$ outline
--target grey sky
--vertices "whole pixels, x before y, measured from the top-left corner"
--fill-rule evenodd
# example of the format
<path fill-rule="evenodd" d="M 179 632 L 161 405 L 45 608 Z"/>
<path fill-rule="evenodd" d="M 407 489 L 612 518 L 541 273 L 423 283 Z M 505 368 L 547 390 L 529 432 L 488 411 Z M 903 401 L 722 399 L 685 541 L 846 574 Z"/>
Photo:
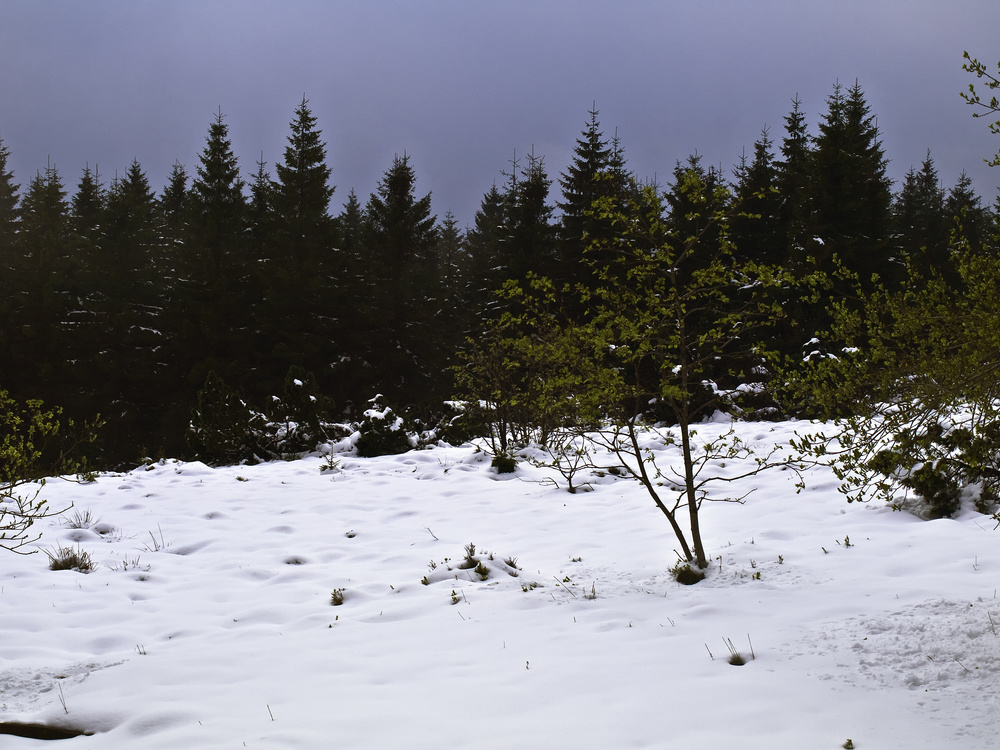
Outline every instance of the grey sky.
<path fill-rule="evenodd" d="M 462 225 L 471 223 L 482 196 L 516 152 L 541 154 L 553 180 L 563 170 L 595 100 L 606 135 L 618 129 L 630 166 L 640 176 L 666 180 L 676 161 L 697 150 L 707 162 L 730 169 L 766 125 L 779 143 L 793 96 L 799 94 L 813 132 L 834 82 L 860 82 L 877 117 L 895 181 L 930 150 L 946 188 L 966 169 L 986 201 L 994 200 L 1000 173 L 982 164 L 1000 145 L 958 96 L 971 80 L 961 69 L 963 49 L 988 62 L 1000 58 L 1000 3 L 995 0 L 618 0 L 432 0 L 296 1 L 213 0 L 113 1 L 1 0 L 0 5 L 0 136 L 12 152 L 12 166 L 22 186 L 50 159 L 72 190 L 87 162 L 107 179 L 137 158 L 159 192 L 175 159 L 193 172 L 214 112 L 222 108 L 245 176 L 253 172 L 261 151 L 271 173 L 282 153 L 295 106 L 305 93 L 323 131 L 336 190 L 332 210 L 338 213 L 352 186 L 364 201 L 397 152 L 410 154 L 420 192 L 432 191 L 435 213 L 451 208 Z"/>

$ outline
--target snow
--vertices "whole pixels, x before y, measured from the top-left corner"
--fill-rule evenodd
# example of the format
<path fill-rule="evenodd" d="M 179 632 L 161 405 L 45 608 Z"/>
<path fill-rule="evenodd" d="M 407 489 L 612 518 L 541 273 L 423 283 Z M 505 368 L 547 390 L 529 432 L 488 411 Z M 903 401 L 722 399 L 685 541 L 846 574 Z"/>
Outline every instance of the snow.
<path fill-rule="evenodd" d="M 70 529 L 65 521 L 43 524 L 42 550 L 71 545 L 90 553 L 99 566 L 91 573 L 49 570 L 45 554 L 0 557 L 0 722 L 36 722 L 89 730 L 94 735 L 60 741 L 67 748 L 584 748 L 840 748 L 850 739 L 856 748 L 998 748 L 996 704 L 1000 694 L 1000 547 L 993 520 L 968 510 L 955 520 L 923 521 L 884 505 L 846 504 L 829 469 L 806 471 L 807 489 L 796 495 L 794 473 L 775 470 L 732 490 L 737 496 L 756 486 L 744 503 L 705 503 L 702 526 L 713 565 L 707 580 L 681 587 L 668 574 L 677 559 L 668 523 L 636 484 L 613 476 L 592 477 L 590 492 L 569 493 L 553 486 L 559 474 L 521 463 L 515 475 L 498 475 L 474 446 L 444 447 L 364 460 L 344 451 L 335 471 L 318 454 L 297 461 L 224 468 L 166 461 L 84 485 L 51 481 L 43 488 L 53 507 L 67 506 L 88 528 Z M 787 441 L 804 423 L 736 424 L 741 438 L 762 444 Z M 3 748 L 36 748 L 38 740 L 0 736 Z M 488 577 L 462 565 L 470 542 Z M 748 660 L 742 668 L 728 664 L 728 639 Z M 705 434 L 731 426 L 713 421 L 698 428 Z M 344 604 L 332 607 L 331 594 L 339 588 Z"/>

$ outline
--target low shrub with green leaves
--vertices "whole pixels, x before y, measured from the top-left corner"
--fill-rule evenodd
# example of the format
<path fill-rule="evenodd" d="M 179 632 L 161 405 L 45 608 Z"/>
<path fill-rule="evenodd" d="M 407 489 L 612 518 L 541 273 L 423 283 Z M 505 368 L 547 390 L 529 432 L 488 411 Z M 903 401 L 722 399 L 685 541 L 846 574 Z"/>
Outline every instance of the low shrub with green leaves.
<path fill-rule="evenodd" d="M 60 407 L 46 408 L 40 400 L 28 400 L 22 404 L 0 388 L 0 548 L 24 554 L 26 546 L 40 538 L 41 534 L 32 530 L 36 521 L 63 512 L 51 510 L 41 495 L 47 476 L 74 475 L 84 481 L 93 477 L 84 459 L 78 457 L 80 448 L 95 442 L 100 419 L 77 426 L 72 420 L 63 419 Z M 32 483 L 38 483 L 34 491 L 21 489 Z"/>
<path fill-rule="evenodd" d="M 995 374 L 1000 364 L 1000 321 L 996 314 L 996 290 L 1000 284 L 1000 259 L 983 248 L 975 249 L 959 243 L 952 253 L 958 278 L 949 281 L 937 273 L 925 276 L 912 266 L 901 289 L 880 286 L 861 298 L 861 305 L 837 304 L 830 339 L 842 342 L 841 348 L 811 359 L 788 380 L 800 399 L 808 399 L 818 416 L 836 416 L 832 430 L 801 437 L 798 446 L 829 463 L 841 481 L 841 491 L 852 501 L 883 500 L 930 518 L 953 517 L 966 497 L 982 512 L 995 512 L 1000 480 L 1000 385 Z"/>

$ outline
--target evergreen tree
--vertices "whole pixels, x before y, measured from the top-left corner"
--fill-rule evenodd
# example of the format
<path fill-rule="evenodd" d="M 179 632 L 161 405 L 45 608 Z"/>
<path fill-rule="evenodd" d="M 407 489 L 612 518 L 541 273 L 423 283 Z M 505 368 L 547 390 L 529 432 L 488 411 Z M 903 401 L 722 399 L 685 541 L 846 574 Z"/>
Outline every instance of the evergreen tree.
<path fill-rule="evenodd" d="M 787 247 L 781 219 L 782 201 L 778 186 L 778 168 L 775 163 L 768 131 L 765 127 L 754 147 L 754 157 L 748 164 L 744 156 L 735 172 L 736 182 L 734 193 L 737 210 L 731 221 L 731 233 L 735 248 L 734 252 L 740 259 L 769 264 L 784 264 L 787 259 Z"/>
<path fill-rule="evenodd" d="M 282 226 L 281 231 L 292 236 L 298 241 L 312 242 L 326 240 L 329 222 L 328 207 L 335 188 L 329 184 L 330 170 L 326 163 L 326 145 L 320 140 L 321 131 L 316 128 L 317 121 L 308 108 L 308 100 L 304 98 L 295 111 L 295 118 L 290 125 L 291 131 L 284 154 L 284 161 L 276 166 L 277 181 L 274 190 L 274 205 L 276 214 Z"/>
<path fill-rule="evenodd" d="M 353 188 L 349 194 L 337 221 L 339 244 L 339 249 L 346 257 L 361 257 L 360 249 L 364 242 L 364 234 L 366 222 L 364 210 Z M 356 276 L 348 277 L 353 280 Z"/>
<path fill-rule="evenodd" d="M 441 343 L 441 362 L 450 361 L 457 344 L 463 340 L 472 324 L 473 312 L 466 294 L 466 275 L 468 271 L 468 254 L 466 249 L 464 233 L 459 229 L 457 220 L 449 208 L 439 226 L 436 251 L 437 275 L 433 304 L 434 326 Z"/>
<path fill-rule="evenodd" d="M 341 301 L 331 253 L 334 240 L 334 222 L 327 212 L 334 189 L 329 183 L 330 171 L 326 163 L 326 147 L 304 97 L 296 109 L 283 161 L 275 166 L 277 180 L 272 184 L 269 196 L 272 218 L 271 242 L 266 247 L 261 266 L 264 272 L 263 297 L 259 326 L 264 337 L 264 348 L 271 360 L 266 369 L 266 381 L 277 385 L 290 365 L 299 365 L 320 372 L 321 383 L 329 378 L 324 366 L 330 360 L 329 341 L 333 335 L 331 314 Z M 258 199 L 262 191 L 255 186 L 253 198 Z"/>
<path fill-rule="evenodd" d="M 484 195 L 474 218 L 474 226 L 467 231 L 466 240 L 469 256 L 465 277 L 465 295 L 474 319 L 483 319 L 488 316 L 488 307 L 494 300 L 494 294 L 506 277 L 506 269 L 501 263 L 505 241 L 507 220 L 506 216 L 507 204 L 505 197 L 494 183 Z"/>
<path fill-rule="evenodd" d="M 70 222 L 80 251 L 86 257 L 98 242 L 107 195 L 98 173 L 86 166 L 71 202 Z"/>
<path fill-rule="evenodd" d="M 810 253 L 817 268 L 832 271 L 831 260 L 836 255 L 850 271 L 855 272 L 866 289 L 871 289 L 873 274 L 889 280 L 898 278 L 899 268 L 892 263 L 889 236 L 891 213 L 891 183 L 885 172 L 887 165 L 876 124 L 858 83 L 845 92 L 838 83 L 828 101 L 828 110 L 820 126 L 810 164 L 811 234 Z"/>
<path fill-rule="evenodd" d="M 533 152 L 527 156 L 527 167 L 519 174 L 517 161 L 515 157 L 505 193 L 505 217 L 506 221 L 504 242 L 501 248 L 501 263 L 506 270 L 506 277 L 519 281 L 525 279 L 529 273 L 550 277 L 556 269 L 556 257 L 557 229 L 552 220 L 554 208 L 548 201 L 551 182 L 545 170 L 543 157 L 535 156 Z"/>
<path fill-rule="evenodd" d="M 191 217 L 190 198 L 187 173 L 183 165 L 175 161 L 172 166 L 168 181 L 156 203 L 156 218 L 159 235 L 158 259 L 159 265 L 156 277 L 163 306 L 158 323 L 165 350 L 158 352 L 159 360 L 169 364 L 164 371 L 158 422 L 153 423 L 162 425 L 161 441 L 150 441 L 149 446 L 162 445 L 168 455 L 183 455 L 185 451 L 184 435 L 189 424 L 194 398 L 194 385 L 187 381 L 187 372 L 191 359 L 188 353 L 190 343 L 185 336 L 191 329 L 188 323 L 190 312 L 186 304 L 185 256 L 187 249 L 185 242 L 190 235 L 189 221 Z"/>
<path fill-rule="evenodd" d="M 233 152 L 227 125 L 220 110 L 214 122 L 210 124 L 206 147 L 200 155 L 197 176 L 193 181 L 190 194 L 191 211 L 190 232 L 206 252 L 202 259 L 206 280 L 221 291 L 230 271 L 239 271 L 239 249 L 245 223 L 246 203 L 243 191 L 244 183 L 239 174 L 238 161 Z"/>
<path fill-rule="evenodd" d="M 809 215 L 810 211 L 809 202 L 810 169 L 812 146 L 800 100 L 796 97 L 793 101 L 793 109 L 785 118 L 785 135 L 782 142 L 781 151 L 782 160 L 775 163 L 777 171 L 776 180 L 780 203 L 779 218 L 784 247 L 783 254 L 794 268 L 800 269 L 805 265 Z"/>
<path fill-rule="evenodd" d="M 339 321 L 339 354 L 334 360 L 330 371 L 331 383 L 329 389 L 337 403 L 349 410 L 351 404 L 369 397 L 368 388 L 363 384 L 370 371 L 365 358 L 371 345 L 372 322 L 369 318 L 377 279 L 371 268 L 371 255 L 369 251 L 366 214 L 356 193 L 352 188 L 336 220 L 337 250 L 339 265 L 338 276 L 343 297 L 338 309 L 334 311 Z"/>
<path fill-rule="evenodd" d="M 251 306 L 248 284 L 252 267 L 246 251 L 246 202 L 243 191 L 244 185 L 221 110 L 211 125 L 189 193 L 188 237 L 185 246 L 185 303 L 190 313 L 184 338 L 190 344 L 187 364 L 189 385 L 195 389 L 205 380 L 209 371 L 216 371 L 222 379 L 239 380 L 243 375 L 252 347 L 249 325 Z"/>
<path fill-rule="evenodd" d="M 900 259 L 908 260 L 924 278 L 933 270 L 942 271 L 950 264 L 949 249 L 949 224 L 945 211 L 945 197 L 929 150 L 918 171 L 911 167 L 905 176 L 902 188 L 893 205 L 893 240 Z"/>
<path fill-rule="evenodd" d="M 673 183 L 665 195 L 667 206 L 666 218 L 671 229 L 679 237 L 698 238 L 703 246 L 715 248 L 721 240 L 719 233 L 727 225 L 731 196 L 720 171 L 714 167 L 705 168 L 701 163 L 702 157 L 696 153 L 688 157 L 685 163 L 677 162 L 673 174 Z M 728 217 L 726 222 L 721 222 L 714 218 L 721 215 Z"/>
<path fill-rule="evenodd" d="M 188 177 L 184 166 L 176 161 L 172 166 L 167 185 L 164 189 L 158 202 L 158 213 L 161 229 L 161 237 L 166 247 L 172 249 L 167 252 L 167 256 L 171 258 L 173 264 L 177 256 L 178 246 L 182 244 L 187 232 L 187 224 L 189 216 L 189 196 L 187 184 Z"/>
<path fill-rule="evenodd" d="M 458 221 L 450 209 L 445 214 L 438 230 L 437 253 L 439 284 L 441 290 L 440 295 L 442 301 L 447 302 L 454 312 L 457 305 L 463 312 L 466 306 L 462 286 L 466 263 L 465 239 L 458 225 Z"/>
<path fill-rule="evenodd" d="M 0 363 L 0 387 L 14 388 L 14 384 L 9 380 L 10 372 L 16 368 L 16 363 L 10 360 L 13 333 L 14 313 L 17 292 L 16 271 L 18 263 L 18 249 L 17 244 L 18 222 L 19 185 L 14 182 L 13 172 L 8 169 L 9 150 L 0 138 L 0 317 L 5 323 L 0 329 L 0 351 L 8 352 L 8 360 L 6 364 Z"/>
<path fill-rule="evenodd" d="M 581 136 L 577 139 L 572 161 L 559 180 L 562 193 L 562 201 L 556 203 L 561 212 L 559 235 L 561 255 L 556 279 L 572 282 L 579 282 L 590 276 L 583 264 L 583 257 L 586 247 L 596 239 L 605 239 L 612 228 L 593 213 L 593 202 L 604 194 L 610 183 L 596 179 L 608 170 L 611 162 L 612 151 L 600 128 L 598 117 L 599 111 L 595 108 L 589 111 L 590 118 Z"/>
<path fill-rule="evenodd" d="M 406 154 L 396 157 L 368 201 L 365 211 L 367 227 L 367 245 L 370 255 L 369 274 L 377 273 L 370 318 L 372 325 L 369 329 L 369 363 L 382 362 L 376 368 L 378 389 L 391 399 L 402 397 L 412 399 L 422 390 L 416 384 L 429 384 L 438 375 L 423 368 L 420 355 L 434 350 L 433 333 L 430 329 L 431 311 L 428 298 L 436 272 L 434 253 L 437 239 L 436 217 L 431 215 L 431 194 L 418 199 L 415 194 L 415 174 Z"/>
<path fill-rule="evenodd" d="M 949 225 L 951 244 L 956 247 L 966 247 L 975 253 L 983 252 L 989 242 L 995 238 L 990 235 L 997 230 L 991 221 L 990 212 L 983 206 L 980 197 L 973 191 L 971 178 L 963 171 L 958 180 L 949 192 L 945 200 L 944 213 Z"/>
<path fill-rule="evenodd" d="M 60 381 L 66 365 L 62 352 L 66 332 L 63 323 L 71 306 L 70 285 L 76 271 L 71 239 L 66 193 L 56 168 L 51 165 L 32 179 L 20 202 L 18 231 L 12 250 L 9 315 L 4 326 L 9 332 L 10 352 L 3 365 L 5 371 L 0 376 L 11 392 L 19 397 L 56 401 L 60 391 Z"/>
<path fill-rule="evenodd" d="M 10 270 L 15 237 L 18 226 L 18 193 L 19 185 L 14 182 L 14 176 L 12 171 L 7 168 L 10 157 L 9 149 L 0 138 L 0 272 Z"/>
<path fill-rule="evenodd" d="M 101 237 L 88 273 L 90 295 L 88 307 L 94 317 L 84 328 L 90 351 L 83 388 L 96 399 L 89 410 L 100 412 L 107 422 L 102 434 L 102 445 L 114 461 L 132 461 L 142 458 L 135 453 L 142 448 L 162 448 L 162 436 L 159 421 L 164 396 L 174 387 L 175 376 L 161 326 L 165 303 L 159 271 L 161 267 L 159 255 L 160 240 L 155 195 L 138 161 L 133 160 L 124 177 L 115 179 L 110 185 L 101 222 Z"/>

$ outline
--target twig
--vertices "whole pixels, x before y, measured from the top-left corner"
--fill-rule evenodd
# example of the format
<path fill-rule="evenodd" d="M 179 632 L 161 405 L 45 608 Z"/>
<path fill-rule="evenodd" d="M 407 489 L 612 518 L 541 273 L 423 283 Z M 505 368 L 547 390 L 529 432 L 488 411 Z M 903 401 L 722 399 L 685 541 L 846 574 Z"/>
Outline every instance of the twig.
<path fill-rule="evenodd" d="M 570 589 L 561 581 L 559 580 L 557 576 L 553 576 L 553 577 L 557 582 L 557 583 L 568 591 L 572 596 L 576 597 L 576 594 Z"/>
<path fill-rule="evenodd" d="M 439 541 L 439 539 L 432 531 L 428 526 L 424 526 L 424 527 L 430 534 L 435 541 Z"/>
<path fill-rule="evenodd" d="M 67 705 L 65 699 L 63 691 L 61 682 L 56 684 L 58 685 L 60 701 L 65 713 L 67 714 L 69 713 Z"/>
<path fill-rule="evenodd" d="M 705 644 L 706 650 L 707 650 L 709 654 L 711 659 L 714 661 L 714 656 L 708 646 L 706 642 Z"/>
<path fill-rule="evenodd" d="M 749 647 L 750 645 L 751 655 L 752 659 L 755 660 L 755 655 L 754 650 L 752 645 L 752 641 L 750 637 L 749 632 L 747 635 L 748 639 Z"/>
<path fill-rule="evenodd" d="M 271 720 L 271 721 L 275 721 L 274 717 L 269 705 L 267 704 L 266 704 Z"/>
<path fill-rule="evenodd" d="M 992 619 L 991 613 L 987 612 L 990 622 L 992 631 L 996 637 L 997 633 L 995 625 L 993 620 Z"/>

